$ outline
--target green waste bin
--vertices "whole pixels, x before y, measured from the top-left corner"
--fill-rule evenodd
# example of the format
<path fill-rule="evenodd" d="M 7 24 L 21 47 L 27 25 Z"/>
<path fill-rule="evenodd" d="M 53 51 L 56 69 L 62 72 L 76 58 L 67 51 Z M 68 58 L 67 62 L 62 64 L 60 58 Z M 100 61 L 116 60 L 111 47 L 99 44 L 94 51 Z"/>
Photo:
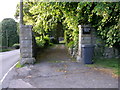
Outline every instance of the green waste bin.
<path fill-rule="evenodd" d="M 92 45 L 82 45 L 82 59 L 85 65 L 86 64 L 93 64 L 92 57 L 93 59 L 94 51 L 94 47 L 96 46 Z"/>

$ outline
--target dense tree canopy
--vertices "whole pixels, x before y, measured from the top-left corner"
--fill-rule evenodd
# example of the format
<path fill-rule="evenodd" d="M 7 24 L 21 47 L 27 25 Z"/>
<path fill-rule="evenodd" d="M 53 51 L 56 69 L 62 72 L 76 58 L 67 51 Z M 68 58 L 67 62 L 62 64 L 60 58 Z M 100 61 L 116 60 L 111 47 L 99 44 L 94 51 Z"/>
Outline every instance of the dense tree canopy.
<path fill-rule="evenodd" d="M 19 37 L 17 31 L 17 24 L 14 19 L 10 18 L 5 18 L 0 24 L 0 35 L 1 39 L 0 42 L 1 40 L 0 44 L 2 44 L 0 46 L 10 47 L 14 44 L 19 42 Z"/>
<path fill-rule="evenodd" d="M 37 33 L 38 36 L 39 34 L 41 38 L 44 38 L 44 36 L 48 35 L 50 36 L 57 33 L 57 32 L 59 33 L 63 31 L 65 32 L 65 34 L 66 42 L 69 43 L 72 41 L 75 46 L 77 45 L 78 37 L 78 25 L 83 24 L 90 24 L 95 28 L 98 35 L 101 36 L 101 37 L 108 47 L 109 46 L 114 46 L 116 47 L 120 45 L 120 32 L 119 27 L 120 21 L 119 16 L 120 18 L 119 12 L 120 14 L 120 2 L 98 2 L 100 3 L 94 2 L 24 2 L 24 23 L 26 24 L 30 24 L 34 26 L 33 31 Z M 15 16 L 18 16 L 18 9 Z M 19 8 L 19 4 L 18 6 L 17 8 Z"/>

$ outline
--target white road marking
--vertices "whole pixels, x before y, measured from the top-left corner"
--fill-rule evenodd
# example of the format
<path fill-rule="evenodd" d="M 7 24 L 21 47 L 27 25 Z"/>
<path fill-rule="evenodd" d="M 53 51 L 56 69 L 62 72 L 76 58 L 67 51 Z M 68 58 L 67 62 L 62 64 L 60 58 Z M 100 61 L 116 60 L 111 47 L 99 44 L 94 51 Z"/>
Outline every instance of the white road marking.
<path fill-rule="evenodd" d="M 18 62 L 14 64 L 3 77 L 0 82 L 2 85 L 2 83 L 8 74 L 18 63 Z"/>

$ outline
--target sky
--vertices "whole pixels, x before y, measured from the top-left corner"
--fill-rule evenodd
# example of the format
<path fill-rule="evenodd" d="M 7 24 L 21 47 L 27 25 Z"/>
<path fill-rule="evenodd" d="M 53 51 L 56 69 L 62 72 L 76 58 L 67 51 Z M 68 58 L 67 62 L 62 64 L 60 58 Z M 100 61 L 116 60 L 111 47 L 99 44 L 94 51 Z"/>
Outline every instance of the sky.
<path fill-rule="evenodd" d="M 18 4 L 20 0 L 0 0 L 0 22 L 5 18 L 11 18 L 15 19 L 14 16 L 16 10 L 17 2 Z"/>

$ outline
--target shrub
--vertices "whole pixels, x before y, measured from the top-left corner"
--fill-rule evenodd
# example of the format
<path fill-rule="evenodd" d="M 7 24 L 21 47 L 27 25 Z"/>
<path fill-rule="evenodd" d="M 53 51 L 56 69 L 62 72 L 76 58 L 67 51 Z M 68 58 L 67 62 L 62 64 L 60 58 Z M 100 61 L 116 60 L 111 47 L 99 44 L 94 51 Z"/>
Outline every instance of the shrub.
<path fill-rule="evenodd" d="M 40 37 L 36 37 L 35 40 L 36 38 L 36 43 L 38 47 L 43 48 L 44 46 L 45 41 Z"/>
<path fill-rule="evenodd" d="M 73 48 L 74 46 L 74 41 L 70 41 L 67 45 L 69 48 Z"/>
<path fill-rule="evenodd" d="M 46 47 L 50 45 L 50 38 L 47 36 L 44 37 L 45 44 L 44 42 L 44 47 Z"/>
<path fill-rule="evenodd" d="M 12 46 L 16 49 L 19 49 L 20 48 L 20 44 L 15 44 Z"/>

